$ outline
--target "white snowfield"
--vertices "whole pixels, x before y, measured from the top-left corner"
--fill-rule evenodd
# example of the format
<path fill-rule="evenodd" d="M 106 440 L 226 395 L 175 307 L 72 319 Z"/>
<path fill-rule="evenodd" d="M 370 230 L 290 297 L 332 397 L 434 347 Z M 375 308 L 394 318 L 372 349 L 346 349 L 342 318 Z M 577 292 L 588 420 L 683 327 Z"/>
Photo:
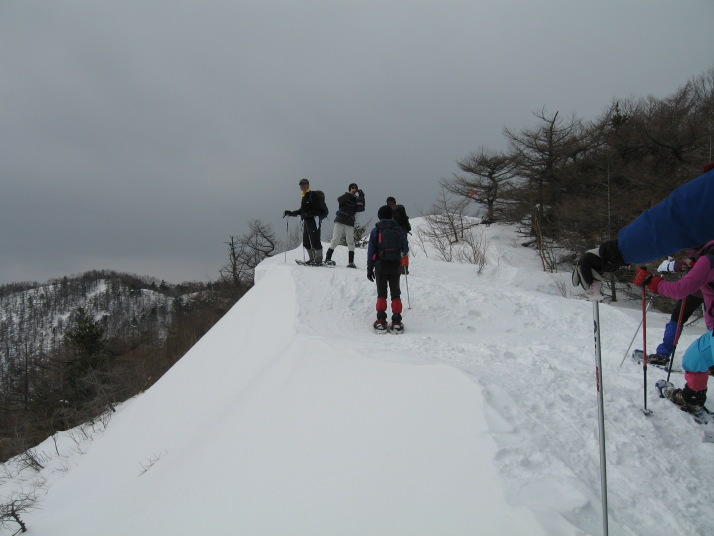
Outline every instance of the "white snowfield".
<path fill-rule="evenodd" d="M 408 298 L 402 277 L 405 335 L 374 335 L 376 288 L 366 277 L 366 250 L 357 250 L 358 270 L 346 269 L 347 248 L 336 249 L 337 268 L 298 267 L 299 249 L 268 259 L 258 269 L 258 284 L 153 388 L 122 405 L 104 430 L 85 441 L 77 430 L 62 433 L 35 449 L 45 469 L 16 471 L 17 459 L 6 464 L 0 498 L 43 480 L 38 509 L 23 516 L 32 536 L 237 535 L 300 536 L 602 535 L 602 525 L 592 308 L 569 284 L 570 274 L 544 274 L 535 252 L 519 245 L 514 227 L 495 225 L 480 228 L 488 242 L 488 264 L 480 275 L 472 265 L 440 262 L 432 251 L 427 258 L 413 236 Z M 610 535 L 714 535 L 714 444 L 702 442 L 703 430 L 690 417 L 656 395 L 653 384 L 666 373 L 649 368 L 648 406 L 654 414 L 644 417 L 642 368 L 628 359 L 619 365 L 640 320 L 639 304 L 601 306 Z M 654 350 L 668 316 L 651 312 L 648 317 L 648 349 Z M 705 329 L 701 322 L 684 330 L 678 354 Z M 682 375 L 674 373 L 671 380 L 682 386 Z"/>

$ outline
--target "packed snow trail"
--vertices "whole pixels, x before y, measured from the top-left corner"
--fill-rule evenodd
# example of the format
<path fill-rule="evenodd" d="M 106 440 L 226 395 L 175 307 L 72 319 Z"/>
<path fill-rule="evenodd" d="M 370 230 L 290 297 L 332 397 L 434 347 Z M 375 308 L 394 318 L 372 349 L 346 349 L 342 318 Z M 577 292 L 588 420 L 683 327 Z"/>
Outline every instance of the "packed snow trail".
<path fill-rule="evenodd" d="M 405 280 L 401 284 L 407 334 L 401 338 L 385 338 L 371 334 L 376 295 L 374 285 L 366 281 L 364 269 L 355 274 L 347 270 L 307 272 L 312 283 L 299 286 L 300 302 L 312 305 L 299 311 L 301 330 L 329 340 L 330 345 L 360 344 L 367 356 L 383 360 L 447 364 L 465 372 L 482 387 L 486 403 L 482 409 L 490 424 L 490 431 L 499 446 L 495 464 L 506 479 L 509 499 L 513 504 L 529 506 L 549 532 L 555 513 L 586 534 L 601 534 L 600 478 L 591 304 L 573 297 L 568 274 L 544 274 L 533 251 L 515 245 L 507 227 L 494 226 L 488 231 L 492 251 L 487 268 L 478 277 L 472 265 L 447 264 L 428 258 L 412 244 L 412 264 L 409 282 L 412 309 L 408 311 Z M 646 419 L 642 414 L 642 369 L 628 361 L 620 368 L 621 358 L 640 320 L 639 303 L 626 310 L 613 305 L 601 307 L 607 451 L 609 458 L 610 529 L 622 534 L 653 534 L 666 528 L 698 534 L 714 534 L 714 521 L 690 515 L 691 511 L 707 512 L 713 496 L 714 470 L 701 471 L 714 452 L 713 446 L 702 443 L 703 433 L 667 402 L 659 399 L 653 385 L 664 372 L 650 368 L 648 401 L 655 414 Z M 650 313 L 648 333 L 651 341 L 660 338 L 668 315 Z M 679 345 L 681 354 L 704 328 L 688 328 Z M 334 257 L 343 267 L 347 260 L 341 247 Z M 673 381 L 683 383 L 682 373 L 672 373 Z M 357 259 L 365 266 L 364 252 L 357 251 Z M 620 510 L 619 506 L 639 504 L 639 508 Z M 660 505 L 656 514 L 651 505 Z"/>
<path fill-rule="evenodd" d="M 377 289 L 366 279 L 365 250 L 356 250 L 357 270 L 345 268 L 347 253 L 341 246 L 333 257 L 339 266 L 328 269 L 295 265 L 301 249 L 267 260 L 257 268 L 258 283 L 200 342 L 149 391 L 122 405 L 105 432 L 83 442 L 76 432 L 63 432 L 39 447 L 45 467 L 38 475 L 26 470 L 0 484 L 0 497 L 39 476 L 47 482 L 41 509 L 24 516 L 32 533 L 58 536 L 188 534 L 303 535 L 406 535 L 512 534 L 561 536 L 601 534 L 600 481 L 591 304 L 571 294 L 568 274 L 544 274 L 534 252 L 516 244 L 514 228 L 494 225 L 487 229 L 489 261 L 480 275 L 474 266 L 440 262 L 412 245 L 409 310 L 403 281 L 405 335 L 397 337 L 372 333 Z M 657 373 L 651 371 L 650 417 L 642 416 L 642 369 L 629 360 L 618 368 L 640 318 L 636 303 L 632 308 L 601 305 L 610 533 L 621 535 L 683 534 L 704 536 L 714 533 L 711 505 L 714 498 L 714 445 L 701 442 L 701 430 L 682 412 L 653 394 Z M 669 317 L 651 313 L 647 335 L 655 341 Z M 684 348 L 704 330 L 697 326 L 685 329 L 679 347 Z M 681 374 L 672 373 L 672 382 L 682 384 Z"/>

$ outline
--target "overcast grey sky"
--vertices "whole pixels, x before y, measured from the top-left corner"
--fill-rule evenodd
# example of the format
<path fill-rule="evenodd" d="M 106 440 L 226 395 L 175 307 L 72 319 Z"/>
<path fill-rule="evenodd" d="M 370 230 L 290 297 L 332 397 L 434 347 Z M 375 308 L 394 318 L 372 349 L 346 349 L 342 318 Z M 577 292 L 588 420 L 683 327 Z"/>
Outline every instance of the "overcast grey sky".
<path fill-rule="evenodd" d="M 457 171 L 456 161 L 481 146 L 504 149 L 503 126 L 516 130 L 534 125 L 533 112 L 542 108 L 594 120 L 616 97 L 665 96 L 714 65 L 714 2 L 710 0 L 358 0 L 0 0 L 0 283 L 53 278 L 94 269 L 113 269 L 174 281 L 215 280 L 226 259 L 225 240 L 244 231 L 253 217 L 271 223 L 280 238 L 286 234 L 282 211 L 299 207 L 298 178 L 309 177 L 313 188 L 324 190 L 331 212 L 350 182 L 357 182 L 367 195 L 366 222 L 392 194 L 414 215 L 430 206 L 438 193 L 438 180 Z M 327 223 L 323 240 L 332 232 Z"/>

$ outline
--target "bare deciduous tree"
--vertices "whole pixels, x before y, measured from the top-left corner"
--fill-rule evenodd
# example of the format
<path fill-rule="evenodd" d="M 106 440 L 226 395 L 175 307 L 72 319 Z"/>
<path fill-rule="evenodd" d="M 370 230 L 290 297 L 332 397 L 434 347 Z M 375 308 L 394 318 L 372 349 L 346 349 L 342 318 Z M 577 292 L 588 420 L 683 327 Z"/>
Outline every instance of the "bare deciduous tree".
<path fill-rule="evenodd" d="M 428 226 L 418 229 L 417 233 L 420 240 L 430 243 L 437 251 L 442 260 L 450 262 L 454 259 L 454 246 L 464 239 L 465 232 L 470 228 L 478 224 L 474 221 L 467 218 L 465 212 L 470 203 L 468 199 L 461 199 L 455 200 L 449 196 L 446 188 L 442 188 L 438 200 L 430 209 L 428 214 L 422 214 Z"/>
<path fill-rule="evenodd" d="M 455 195 L 470 199 L 486 208 L 485 220 L 491 222 L 497 218 L 497 205 L 504 202 L 504 191 L 508 186 L 509 181 L 513 178 L 513 161 L 509 155 L 491 151 L 482 146 L 477 152 L 472 153 L 464 159 L 457 162 L 461 170 L 469 175 L 454 175 L 451 179 L 439 181 L 443 188 Z"/>
<path fill-rule="evenodd" d="M 249 231 L 239 237 L 231 236 L 227 244 L 229 248 L 229 263 L 220 270 L 223 280 L 231 283 L 237 287 L 252 286 L 254 282 L 254 271 L 256 266 L 266 258 L 273 255 L 279 243 L 271 225 L 256 219 L 249 222 Z"/>
<path fill-rule="evenodd" d="M 551 218 L 561 186 L 570 176 L 563 172 L 568 163 L 576 160 L 585 149 L 582 143 L 583 137 L 583 123 L 573 116 L 567 120 L 559 119 L 559 111 L 547 116 L 545 109 L 534 113 L 539 122 L 536 126 L 515 132 L 507 128 L 503 130 L 509 145 L 509 153 L 513 163 L 513 172 L 521 182 L 517 190 L 513 190 L 515 203 L 519 208 L 517 221 L 531 220 L 531 235 L 535 237 L 536 220 L 540 226 L 546 225 Z"/>

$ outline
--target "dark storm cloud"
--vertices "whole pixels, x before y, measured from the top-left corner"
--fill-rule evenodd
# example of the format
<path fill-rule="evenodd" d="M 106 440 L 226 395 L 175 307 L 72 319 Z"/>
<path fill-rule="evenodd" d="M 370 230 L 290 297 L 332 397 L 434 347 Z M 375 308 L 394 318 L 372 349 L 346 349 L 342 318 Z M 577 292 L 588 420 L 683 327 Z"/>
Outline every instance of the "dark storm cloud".
<path fill-rule="evenodd" d="M 370 214 L 393 194 L 413 212 L 431 206 L 439 179 L 456 171 L 455 161 L 481 145 L 503 148 L 502 127 L 519 128 L 532 125 L 532 112 L 543 107 L 594 119 L 615 97 L 666 95 L 711 66 L 711 23 L 714 8 L 710 2 L 649 0 L 591 3 L 560 0 L 452 1 L 185 1 L 151 0 L 50 2 L 46 1 L 6 1 L 0 4 L 0 181 L 0 283 L 54 277 L 96 268 L 123 270 L 174 281 L 217 278 L 228 235 L 243 233 L 250 218 L 263 218 L 283 234 L 282 210 L 299 206 L 298 178 L 305 176 L 326 193 L 330 204 L 354 180 L 367 192 Z"/>

